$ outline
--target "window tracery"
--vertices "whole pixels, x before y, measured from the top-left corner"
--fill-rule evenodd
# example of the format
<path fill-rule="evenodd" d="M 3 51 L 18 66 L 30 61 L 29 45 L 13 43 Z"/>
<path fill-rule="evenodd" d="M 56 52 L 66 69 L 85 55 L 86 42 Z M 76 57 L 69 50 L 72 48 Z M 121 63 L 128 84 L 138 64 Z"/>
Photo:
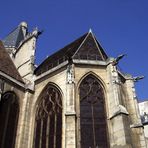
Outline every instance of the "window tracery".
<path fill-rule="evenodd" d="M 0 103 L 0 147 L 3 148 L 14 148 L 15 146 L 16 133 L 18 120 L 19 110 L 19 106 L 17 100 L 17 98 L 15 94 L 11 92 L 6 92 L 8 93 L 3 94 Z"/>
<path fill-rule="evenodd" d="M 54 87 L 50 85 L 42 92 L 40 99 L 41 100 L 39 104 L 38 104 L 35 121 L 36 124 L 35 125 L 34 148 L 61 148 L 62 134 L 62 102 L 60 92 Z"/>
<path fill-rule="evenodd" d="M 104 97 L 104 93 L 102 87 L 97 79 L 92 75 L 89 75 L 81 82 L 80 87 L 80 125 L 81 131 L 80 129 L 81 135 L 81 148 L 96 148 L 100 147 L 104 148 L 108 148 L 107 131 L 106 115 Z"/>

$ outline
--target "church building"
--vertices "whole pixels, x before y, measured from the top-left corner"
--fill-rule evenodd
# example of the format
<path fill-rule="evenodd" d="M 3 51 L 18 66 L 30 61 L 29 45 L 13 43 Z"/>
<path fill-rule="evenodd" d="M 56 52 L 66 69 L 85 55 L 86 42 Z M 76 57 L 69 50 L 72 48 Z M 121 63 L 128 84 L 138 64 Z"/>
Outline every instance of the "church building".
<path fill-rule="evenodd" d="M 144 132 L 144 126 L 141 120 L 139 111 L 137 98 L 135 90 L 134 83 L 137 79 L 129 74 L 125 74 L 118 69 L 118 64 L 124 55 L 121 55 L 116 58 L 110 57 L 103 48 L 91 30 L 77 39 L 48 57 L 37 67 L 35 63 L 36 43 L 41 32 L 36 28 L 32 31 L 28 31 L 28 26 L 26 22 L 22 22 L 3 39 L 0 43 L 0 148 L 147 148 L 146 138 Z"/>

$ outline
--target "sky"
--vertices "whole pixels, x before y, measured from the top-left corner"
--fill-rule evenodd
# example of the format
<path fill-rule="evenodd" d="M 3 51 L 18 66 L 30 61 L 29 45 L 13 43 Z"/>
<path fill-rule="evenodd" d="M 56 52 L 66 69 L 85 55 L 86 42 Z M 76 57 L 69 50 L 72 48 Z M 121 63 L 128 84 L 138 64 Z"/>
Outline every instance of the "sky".
<path fill-rule="evenodd" d="M 82 35 L 89 31 L 90 27 L 91 28 L 97 39 L 101 44 L 108 56 L 112 57 L 116 57 L 121 54 L 125 54 L 128 55 L 121 60 L 119 66 L 121 71 L 128 73 L 134 76 L 144 75 L 145 78 L 136 83 L 137 94 L 139 99 L 139 101 L 148 100 L 148 56 L 148 0 L 24 0 L 1 0 L 0 19 L 0 39 L 2 39 L 11 31 L 19 25 L 23 21 L 27 21 L 30 31 L 37 26 L 40 30 L 44 30 L 43 34 L 39 36 L 37 43 L 36 54 L 36 63 L 39 64 L 49 55 L 60 49 L 71 42 L 78 38 Z"/>

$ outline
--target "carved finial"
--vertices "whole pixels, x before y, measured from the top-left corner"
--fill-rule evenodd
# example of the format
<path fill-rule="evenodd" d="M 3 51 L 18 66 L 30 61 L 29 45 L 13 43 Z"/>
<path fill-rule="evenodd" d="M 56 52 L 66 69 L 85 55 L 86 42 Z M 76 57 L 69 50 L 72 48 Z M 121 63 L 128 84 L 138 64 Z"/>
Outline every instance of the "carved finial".
<path fill-rule="evenodd" d="M 20 23 L 19 26 L 26 28 L 28 27 L 27 23 L 24 21 Z"/>
<path fill-rule="evenodd" d="M 74 75 L 73 66 L 72 65 L 68 65 L 67 70 L 67 83 L 71 84 L 74 83 Z"/>
<path fill-rule="evenodd" d="M 43 33 L 43 30 L 41 31 L 38 30 L 38 27 L 35 27 L 32 33 L 33 34 L 37 37 Z"/>
<path fill-rule="evenodd" d="M 92 33 L 92 29 L 90 27 L 89 32 L 90 33 Z"/>

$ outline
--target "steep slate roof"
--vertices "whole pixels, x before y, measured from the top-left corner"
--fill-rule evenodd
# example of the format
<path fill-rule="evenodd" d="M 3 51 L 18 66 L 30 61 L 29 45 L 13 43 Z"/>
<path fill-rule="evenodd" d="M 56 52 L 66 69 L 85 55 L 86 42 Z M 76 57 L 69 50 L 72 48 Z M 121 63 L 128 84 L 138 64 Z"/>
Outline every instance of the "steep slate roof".
<path fill-rule="evenodd" d="M 20 24 L 18 27 L 13 30 L 9 35 L 8 33 L 8 37 L 7 35 L 3 41 L 5 47 L 12 47 L 17 48 L 19 46 L 20 42 L 24 40 L 24 36 L 23 32 L 22 27 Z"/>
<path fill-rule="evenodd" d="M 106 54 L 101 46 L 94 36 L 92 32 L 90 32 L 85 34 L 76 40 L 58 51 L 52 55 L 50 56 L 45 60 L 36 68 L 35 73 L 36 75 L 40 75 L 40 74 L 45 72 L 54 67 L 67 60 L 73 59 L 90 60 L 95 60 L 104 61 L 108 58 Z"/>
<path fill-rule="evenodd" d="M 1 71 L 6 74 L 15 79 L 23 83 L 24 83 L 21 77 L 14 64 L 6 50 L 3 45 L 2 41 L 0 41 L 0 71 Z"/>

